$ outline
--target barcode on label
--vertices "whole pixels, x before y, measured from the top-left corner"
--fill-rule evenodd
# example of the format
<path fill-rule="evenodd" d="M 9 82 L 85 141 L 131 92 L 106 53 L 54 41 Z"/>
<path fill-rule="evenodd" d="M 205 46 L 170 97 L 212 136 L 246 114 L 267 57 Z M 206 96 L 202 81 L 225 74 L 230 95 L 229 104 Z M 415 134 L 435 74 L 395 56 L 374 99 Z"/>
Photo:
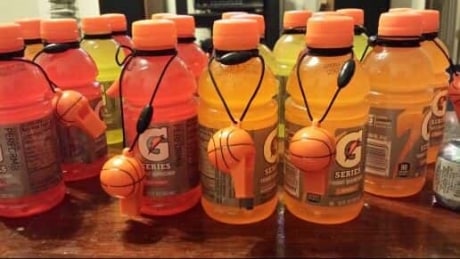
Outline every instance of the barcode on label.
<path fill-rule="evenodd" d="M 372 139 L 367 139 L 367 148 L 366 165 L 365 172 L 373 174 L 383 176 L 389 176 L 391 147 L 391 142 Z"/>

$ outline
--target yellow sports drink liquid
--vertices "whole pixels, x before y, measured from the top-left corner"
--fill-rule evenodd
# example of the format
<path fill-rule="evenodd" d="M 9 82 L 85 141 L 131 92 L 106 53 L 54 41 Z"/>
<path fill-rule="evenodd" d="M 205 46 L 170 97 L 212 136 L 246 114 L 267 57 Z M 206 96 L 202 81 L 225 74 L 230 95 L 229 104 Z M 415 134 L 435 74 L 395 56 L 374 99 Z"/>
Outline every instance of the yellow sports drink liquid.
<path fill-rule="evenodd" d="M 280 139 L 279 148 L 280 155 L 283 153 L 284 145 L 284 135 L 285 131 L 284 122 L 284 102 L 286 98 L 286 81 L 296 63 L 300 53 L 305 49 L 305 39 L 306 25 L 308 20 L 311 16 L 312 12 L 305 10 L 295 10 L 293 11 L 288 11 L 284 12 L 283 21 L 283 32 L 281 36 L 274 45 L 273 53 L 277 64 L 277 68 L 274 72 L 276 73 L 279 83 L 279 132 L 278 134 Z"/>
<path fill-rule="evenodd" d="M 365 191 L 376 195 L 388 197 L 405 197 L 418 193 L 422 188 L 425 182 L 426 166 L 426 156 L 429 143 L 429 121 L 431 112 L 430 104 L 433 93 L 429 84 L 432 80 L 432 73 L 430 61 L 420 46 L 420 42 L 422 31 L 422 16 L 414 12 L 390 12 L 380 15 L 376 45 L 363 61 L 363 65 L 371 80 L 371 90 L 370 99 L 371 107 L 367 132 L 366 174 Z"/>
<path fill-rule="evenodd" d="M 421 48 L 430 60 L 432 69 L 434 75 L 430 84 L 433 89 L 433 97 L 431 105 L 431 118 L 429 123 L 430 139 L 430 145 L 427 156 L 427 163 L 433 163 L 436 161 L 440 147 L 442 143 L 443 139 L 445 116 L 447 105 L 447 96 L 448 92 L 449 76 L 446 72 L 446 69 L 449 65 L 447 53 L 443 48 L 443 44 L 437 36 L 439 28 L 439 12 L 436 10 L 419 10 L 418 13 L 422 15 L 422 29 L 424 40 L 421 44 Z"/>
<path fill-rule="evenodd" d="M 34 57 L 43 47 L 42 39 L 40 37 L 40 25 L 41 19 L 37 18 L 26 18 L 20 19 L 15 21 L 21 26 L 21 33 L 24 40 L 25 46 L 25 50 L 24 57 L 29 60 L 32 60 Z"/>
<path fill-rule="evenodd" d="M 259 32 L 257 22 L 249 19 L 226 19 L 213 22 L 213 42 L 215 54 L 211 63 L 200 79 L 198 90 L 199 99 L 198 120 L 199 118 L 200 167 L 203 192 L 202 205 L 207 215 L 218 221 L 231 224 L 246 224 L 260 221 L 268 217 L 274 212 L 277 202 L 277 104 L 274 98 L 277 92 L 277 79 L 265 65 L 256 48 L 259 42 Z M 241 139 L 244 142 L 234 142 Z"/>
<path fill-rule="evenodd" d="M 310 18 L 307 23 L 306 44 L 307 48 L 289 78 L 287 84 L 288 97 L 285 104 L 286 135 L 284 185 L 284 201 L 289 212 L 306 221 L 322 224 L 336 224 L 350 221 L 359 215 L 363 205 L 364 163 L 364 135 L 369 109 L 367 98 L 369 91 L 369 78 L 353 54 L 353 19 L 342 15 L 318 15 Z M 345 84 L 337 82 L 343 82 L 343 75 L 347 75 L 350 81 Z M 300 144 L 302 148 L 295 150 L 294 147 Z M 354 66 L 354 72 L 346 69 Z"/>
<path fill-rule="evenodd" d="M 366 34 L 366 30 L 364 26 L 364 12 L 362 9 L 349 8 L 341 9 L 335 11 L 343 15 L 351 17 L 354 19 L 354 32 L 353 49 L 355 54 L 358 58 L 362 58 L 368 44 L 368 38 Z"/>
<path fill-rule="evenodd" d="M 97 16 L 95 17 L 83 17 L 81 21 L 81 26 L 83 34 L 83 39 L 81 42 L 81 46 L 94 60 L 98 69 L 98 75 L 97 80 L 101 85 L 103 92 L 103 98 L 104 106 L 102 109 L 102 115 L 107 126 L 106 136 L 108 145 L 120 144 L 123 140 L 123 136 L 121 126 L 120 103 L 118 99 L 107 96 L 105 92 L 119 76 L 121 69 L 116 60 L 116 54 L 118 46 L 116 42 L 112 37 L 112 31 L 110 26 L 109 17 Z M 122 59 L 123 53 L 119 53 L 119 58 Z"/>

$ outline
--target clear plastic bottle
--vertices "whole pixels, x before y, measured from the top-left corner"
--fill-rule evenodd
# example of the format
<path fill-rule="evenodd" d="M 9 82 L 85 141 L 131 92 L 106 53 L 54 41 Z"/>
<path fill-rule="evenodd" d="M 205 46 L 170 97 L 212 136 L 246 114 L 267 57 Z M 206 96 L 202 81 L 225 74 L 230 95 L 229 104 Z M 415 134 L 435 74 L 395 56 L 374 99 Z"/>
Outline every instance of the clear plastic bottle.
<path fill-rule="evenodd" d="M 40 28 L 41 18 L 25 18 L 14 21 L 19 24 L 21 28 L 21 33 L 24 40 L 25 46 L 25 52 L 24 57 L 29 60 L 32 60 L 34 57 L 43 47 L 42 39 L 40 37 Z"/>
<path fill-rule="evenodd" d="M 61 90 L 74 90 L 80 93 L 87 98 L 92 108 L 100 115 L 101 109 L 103 105 L 102 100 L 102 94 L 100 86 L 96 79 L 98 72 L 96 65 L 91 57 L 84 50 L 80 48 L 78 26 L 76 19 L 62 19 L 47 19 L 42 21 L 41 28 L 41 37 L 49 44 L 68 46 L 59 52 L 47 53 L 46 51 L 41 53 L 36 57 L 35 62 L 41 66 L 46 72 L 52 81 L 58 85 Z M 59 124 L 58 128 L 61 159 L 62 163 L 61 166 L 65 181 L 76 181 L 98 176 L 101 169 L 107 157 L 107 143 L 105 133 L 95 139 L 87 133 L 75 126 L 70 126 Z M 78 73 L 75 73 L 75 67 L 78 67 Z"/>
<path fill-rule="evenodd" d="M 367 144 L 365 191 L 375 195 L 387 197 L 406 197 L 420 192 L 424 185 L 426 172 L 426 156 L 429 143 L 429 132 L 428 127 L 431 110 L 430 105 L 433 94 L 432 89 L 429 84 L 432 79 L 432 71 L 430 62 L 420 46 L 420 37 L 422 33 L 422 16 L 414 12 L 388 12 L 380 16 L 376 46 L 364 59 L 363 64 L 371 79 L 372 84 L 370 96 L 371 108 L 366 140 Z"/>
<path fill-rule="evenodd" d="M 199 100 L 198 116 L 199 120 L 200 148 L 200 165 L 203 193 L 201 204 L 207 215 L 218 221 L 230 224 L 247 224 L 260 221 L 268 217 L 274 212 L 277 202 L 277 160 L 278 156 L 277 147 L 277 104 L 274 97 L 277 91 L 277 80 L 270 70 L 266 69 L 260 88 L 256 94 L 244 120 L 241 124 L 241 128 L 248 132 L 254 141 L 255 151 L 255 164 L 252 184 L 246 183 L 253 188 L 253 207 L 249 209 L 241 204 L 241 200 L 236 197 L 235 190 L 237 185 L 245 185 L 245 183 L 236 180 L 232 183 L 232 178 L 228 173 L 218 170 L 210 164 L 207 151 L 209 141 L 218 130 L 230 126 L 232 122 L 225 110 L 223 104 L 216 91 L 216 87 L 220 90 L 233 116 L 240 117 L 250 98 L 254 93 L 261 76 L 263 63 L 257 58 L 252 56 L 248 60 L 231 65 L 225 65 L 217 60 L 227 53 L 236 55 L 256 49 L 259 42 L 259 31 L 256 21 L 245 19 L 226 19 L 213 22 L 213 44 L 217 53 L 215 59 L 200 79 L 198 90 Z M 210 70 L 215 78 L 216 85 L 211 81 Z"/>
<path fill-rule="evenodd" d="M 342 15 L 321 15 L 311 17 L 307 22 L 306 45 L 306 55 L 292 72 L 287 83 L 288 97 L 285 104 L 286 136 L 284 181 L 284 201 L 288 210 L 297 217 L 307 221 L 322 224 L 336 224 L 349 221 L 357 217 L 362 209 L 363 203 L 365 135 L 365 129 L 368 118 L 369 108 L 367 97 L 370 87 L 369 79 L 356 57 L 352 55 L 353 37 L 353 19 Z M 300 129 L 313 123 L 308 115 L 297 76 L 297 69 L 313 120 L 319 120 L 325 113 L 338 87 L 337 82 L 338 75 L 344 63 L 354 60 L 356 67 L 353 77 L 349 83 L 338 95 L 327 116 L 320 126 L 326 130 L 335 138 L 336 146 L 335 154 L 329 153 L 331 165 L 323 170 L 310 172 L 301 170 L 292 162 L 287 144 L 291 142 L 294 135 Z"/>
<path fill-rule="evenodd" d="M 59 163 L 58 138 L 56 124 L 52 102 L 53 94 L 50 90 L 49 82 L 45 78 L 42 72 L 36 67 L 23 61 L 16 60 L 23 58 L 23 52 L 24 44 L 19 25 L 15 24 L 0 24 L 0 56 L 9 56 L 9 58 L 2 58 L 0 62 L 0 116 L 0 124 L 0 216 L 7 217 L 22 217 L 37 214 L 48 210 L 54 207 L 62 201 L 65 195 L 65 188 Z"/>

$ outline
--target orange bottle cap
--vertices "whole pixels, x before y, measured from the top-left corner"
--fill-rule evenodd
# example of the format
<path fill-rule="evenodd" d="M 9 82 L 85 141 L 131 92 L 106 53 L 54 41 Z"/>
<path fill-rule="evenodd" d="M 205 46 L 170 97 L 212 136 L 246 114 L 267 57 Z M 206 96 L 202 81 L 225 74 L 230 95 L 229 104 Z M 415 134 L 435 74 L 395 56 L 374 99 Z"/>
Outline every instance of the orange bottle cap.
<path fill-rule="evenodd" d="M 163 17 L 163 19 L 165 19 L 173 21 L 176 27 L 177 33 L 178 38 L 189 37 L 193 37 L 195 32 L 195 20 L 193 16 L 187 15 L 168 15 Z"/>
<path fill-rule="evenodd" d="M 46 19 L 42 21 L 41 26 L 41 37 L 45 40 L 51 43 L 60 43 L 71 42 L 75 41 L 79 39 L 79 34 L 77 20 L 70 18 L 63 18 L 59 19 Z"/>
<path fill-rule="evenodd" d="M 151 19 L 163 19 L 168 16 L 174 16 L 177 14 L 169 13 L 155 13 L 151 15 Z"/>
<path fill-rule="evenodd" d="M 229 19 L 233 16 L 236 15 L 247 14 L 247 12 L 241 11 L 233 11 L 229 12 L 224 12 L 222 13 L 222 17 L 220 18 L 225 19 Z"/>
<path fill-rule="evenodd" d="M 20 24 L 22 37 L 26 40 L 31 39 L 40 39 L 40 27 L 41 19 L 39 18 L 24 18 L 26 19 L 22 19 L 16 20 L 16 23 Z"/>
<path fill-rule="evenodd" d="M 410 11 L 414 11 L 414 9 L 410 8 L 403 7 L 399 8 L 390 8 L 388 12 L 403 12 Z"/>
<path fill-rule="evenodd" d="M 100 16 L 94 16 L 90 17 L 83 17 L 81 20 L 81 25 L 83 33 L 90 35 L 110 34 L 112 31 L 108 17 Z"/>
<path fill-rule="evenodd" d="M 265 33 L 265 24 L 264 17 L 263 15 L 255 14 L 241 14 L 237 15 L 231 16 L 231 19 L 251 19 L 256 21 L 258 26 L 258 29 L 260 37 L 264 37 Z"/>
<path fill-rule="evenodd" d="M 243 50 L 256 49 L 259 43 L 259 32 L 258 25 L 256 21 L 251 19 L 223 19 L 219 20 L 216 20 L 213 25 L 213 44 L 215 48 L 219 50 L 230 51 Z"/>
<path fill-rule="evenodd" d="M 421 14 L 414 12 L 406 12 L 389 12 L 381 14 L 379 21 L 378 30 L 378 36 L 420 36 L 422 32 L 422 19 Z"/>
<path fill-rule="evenodd" d="M 348 16 L 353 18 L 354 20 L 355 25 L 363 25 L 364 23 L 364 12 L 362 9 L 354 8 L 347 8 L 343 9 L 340 9 L 335 11 L 343 15 Z"/>
<path fill-rule="evenodd" d="M 121 13 L 109 13 L 101 15 L 105 17 L 107 17 L 110 24 L 111 28 L 112 31 L 119 32 L 126 31 L 127 29 L 127 23 L 125 15 Z"/>
<path fill-rule="evenodd" d="M 425 33 L 429 33 L 438 32 L 439 30 L 439 11 L 435 10 L 431 10 L 426 9 L 428 10 L 417 10 L 416 12 L 422 15 L 422 32 Z"/>
<path fill-rule="evenodd" d="M 312 15 L 312 17 L 323 16 L 340 16 L 344 15 L 335 11 L 317 11 L 319 12 L 314 12 Z"/>
<path fill-rule="evenodd" d="M 0 24 L 0 53 L 5 53 L 9 52 L 18 51 L 24 48 L 24 41 L 21 34 L 21 29 L 19 24 L 15 23 L 2 23 L 4 24 Z"/>
<path fill-rule="evenodd" d="M 177 37 L 176 28 L 174 22 L 164 19 L 152 19 L 148 20 L 142 20 L 134 22 L 132 26 L 133 41 L 135 49 L 142 50 L 157 50 L 175 48 L 177 43 Z"/>
<path fill-rule="evenodd" d="M 309 18 L 314 14 L 310 11 L 306 10 L 294 10 L 292 11 L 288 11 L 284 12 L 283 23 L 283 28 L 286 29 L 300 27 L 305 27 Z"/>
<path fill-rule="evenodd" d="M 326 15 L 322 16 L 314 16 L 308 20 L 307 27 L 308 29 L 306 35 L 306 46 L 313 48 L 339 48 L 350 47 L 353 45 L 354 29 L 354 22 L 352 18 L 346 16 L 338 15 L 333 16 L 331 15 Z"/>

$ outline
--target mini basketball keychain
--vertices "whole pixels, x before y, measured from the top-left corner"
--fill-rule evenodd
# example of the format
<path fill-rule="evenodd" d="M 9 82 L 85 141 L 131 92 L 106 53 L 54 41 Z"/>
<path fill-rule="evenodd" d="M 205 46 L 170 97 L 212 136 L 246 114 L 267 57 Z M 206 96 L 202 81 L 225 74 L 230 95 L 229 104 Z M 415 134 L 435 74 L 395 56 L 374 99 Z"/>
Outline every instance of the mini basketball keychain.
<path fill-rule="evenodd" d="M 297 63 L 296 71 L 297 79 L 302 96 L 309 120 L 312 122 L 313 125 L 304 127 L 296 132 L 290 141 L 288 154 L 289 158 L 293 165 L 301 170 L 304 174 L 304 181 L 303 185 L 305 189 L 315 194 L 323 195 L 326 191 L 328 171 L 336 153 L 336 143 L 334 135 L 327 130 L 321 127 L 321 124 L 329 113 L 338 95 L 343 88 L 348 85 L 354 74 L 356 66 L 353 56 L 343 64 L 338 75 L 337 84 L 337 89 L 322 117 L 318 120 L 314 119 L 311 113 L 308 103 L 306 94 L 303 88 L 299 72 L 299 65 L 310 52 L 306 51 L 300 57 Z"/>
<path fill-rule="evenodd" d="M 208 142 L 207 152 L 209 161 L 214 167 L 223 172 L 231 175 L 236 198 L 240 200 L 240 204 L 247 209 L 253 209 L 254 203 L 254 182 L 255 154 L 256 152 L 253 140 L 249 133 L 240 127 L 247 113 L 261 86 L 265 72 L 265 63 L 262 57 L 259 55 L 257 50 L 230 52 L 218 58 L 212 57 L 208 64 L 208 70 L 212 83 L 232 123 L 229 127 L 224 128 L 217 131 Z M 260 58 L 262 69 L 258 83 L 238 121 L 233 115 L 217 85 L 211 69 L 211 64 L 214 59 L 225 65 L 235 65 L 245 62 L 254 57 Z"/>

